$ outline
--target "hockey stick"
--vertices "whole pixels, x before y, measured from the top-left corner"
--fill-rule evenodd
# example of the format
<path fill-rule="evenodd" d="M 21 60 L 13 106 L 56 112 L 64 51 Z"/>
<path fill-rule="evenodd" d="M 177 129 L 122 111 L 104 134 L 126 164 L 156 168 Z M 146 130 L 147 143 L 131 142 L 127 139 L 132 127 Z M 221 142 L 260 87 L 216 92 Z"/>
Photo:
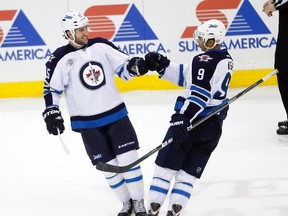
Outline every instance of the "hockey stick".
<path fill-rule="evenodd" d="M 62 138 L 61 134 L 59 129 L 58 128 L 58 133 L 59 139 L 63 149 L 64 150 L 66 154 L 70 154 L 70 152 Z"/>
<path fill-rule="evenodd" d="M 108 164 L 103 162 L 99 162 L 96 164 L 96 168 L 101 171 L 117 173 L 122 173 L 127 171 L 147 158 L 156 152 L 160 150 L 171 143 L 173 140 L 173 138 L 170 138 L 158 146 L 153 149 L 137 160 L 130 164 L 124 166 L 120 166 Z M 189 131 L 196 127 L 211 117 L 236 100 L 241 97 L 254 88 L 269 79 L 273 76 L 279 72 L 276 68 L 274 71 L 264 77 L 253 84 L 236 95 L 227 101 L 223 103 L 216 108 L 212 111 L 206 116 L 200 119 L 192 125 L 187 128 L 188 132 Z"/>

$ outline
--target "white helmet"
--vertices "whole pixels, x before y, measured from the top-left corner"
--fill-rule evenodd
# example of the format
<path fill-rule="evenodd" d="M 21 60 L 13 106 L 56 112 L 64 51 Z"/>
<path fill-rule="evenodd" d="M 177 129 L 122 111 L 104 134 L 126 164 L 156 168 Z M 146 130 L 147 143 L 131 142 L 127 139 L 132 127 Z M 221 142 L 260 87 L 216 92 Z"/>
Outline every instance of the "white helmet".
<path fill-rule="evenodd" d="M 209 40 L 207 39 L 215 39 L 215 44 L 221 44 L 224 40 L 225 35 L 226 33 L 226 29 L 224 24 L 220 21 L 215 19 L 212 19 L 205 22 L 198 26 L 194 33 L 194 37 L 196 41 L 201 37 L 202 38 L 202 42 L 205 43 Z"/>
<path fill-rule="evenodd" d="M 68 37 L 66 31 L 70 31 L 73 36 L 75 35 L 75 29 L 83 27 L 87 25 L 88 25 L 88 18 L 79 12 L 77 11 L 69 11 L 71 12 L 67 12 L 62 19 L 61 25 L 62 27 L 62 31 L 64 32 L 64 36 L 68 39 Z"/>

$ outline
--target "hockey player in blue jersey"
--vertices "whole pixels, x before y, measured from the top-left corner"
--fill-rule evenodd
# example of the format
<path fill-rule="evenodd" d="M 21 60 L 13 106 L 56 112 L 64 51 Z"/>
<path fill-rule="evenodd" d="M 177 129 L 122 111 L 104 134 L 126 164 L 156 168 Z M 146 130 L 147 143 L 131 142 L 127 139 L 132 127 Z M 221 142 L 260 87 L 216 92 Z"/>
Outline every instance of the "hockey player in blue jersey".
<path fill-rule="evenodd" d="M 169 145 L 159 151 L 157 156 L 154 174 L 149 191 L 148 204 L 149 202 L 149 211 L 148 215 L 159 215 L 159 211 L 165 200 L 171 186 L 167 216 L 179 216 L 181 210 L 185 208 L 191 196 L 192 190 L 196 180 L 200 178 L 208 161 L 211 154 L 216 147 L 222 134 L 222 124 L 227 114 L 228 108 L 224 109 L 195 128 L 188 132 L 187 127 L 210 112 L 214 108 L 221 104 L 226 98 L 229 85 L 233 70 L 233 60 L 226 49 L 221 50 L 221 43 L 223 42 L 226 31 L 224 24 L 220 21 L 216 20 L 209 20 L 199 26 L 195 32 L 195 38 L 199 46 L 204 53 L 195 56 L 189 64 L 179 64 L 172 62 L 166 57 L 158 53 L 148 53 L 145 57 L 149 70 L 156 70 L 160 75 L 160 79 L 165 79 L 185 88 L 181 96 L 177 98 L 174 108 L 175 112 L 171 117 L 170 126 L 164 139 L 173 138 L 173 142 Z"/>
<path fill-rule="evenodd" d="M 121 98 L 114 81 L 115 74 L 124 80 L 129 80 L 136 76 L 143 75 L 148 72 L 147 66 L 143 58 L 137 57 L 130 58 L 128 55 L 120 51 L 113 43 L 101 38 L 88 39 L 88 21 L 87 17 L 77 11 L 66 13 L 62 20 L 62 28 L 65 38 L 69 41 L 68 45 L 59 48 L 55 51 L 46 64 L 46 75 L 44 87 L 44 96 L 46 108 L 43 114 L 47 129 L 50 134 L 57 135 L 64 132 L 64 122 L 59 107 L 59 101 L 63 91 L 64 93 L 70 117 L 72 130 L 81 134 L 87 153 L 93 165 L 100 161 L 123 166 L 131 163 L 138 159 L 138 155 L 137 150 L 139 146 L 135 131 L 128 117 L 127 108 Z M 147 216 L 143 199 L 144 195 L 144 191 L 142 171 L 140 166 L 136 166 L 127 172 L 119 174 L 104 172 L 103 173 L 109 185 L 123 204 L 123 207 L 118 216 L 129 216 L 134 212 L 136 216 Z"/>

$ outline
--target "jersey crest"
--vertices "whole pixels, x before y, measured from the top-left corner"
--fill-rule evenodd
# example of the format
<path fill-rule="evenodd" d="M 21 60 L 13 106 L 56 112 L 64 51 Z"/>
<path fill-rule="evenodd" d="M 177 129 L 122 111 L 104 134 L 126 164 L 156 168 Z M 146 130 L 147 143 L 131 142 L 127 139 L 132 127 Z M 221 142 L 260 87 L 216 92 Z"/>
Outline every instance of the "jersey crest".
<path fill-rule="evenodd" d="M 198 61 L 203 62 L 209 62 L 207 61 L 214 59 L 212 58 L 208 55 L 201 55 L 199 56 L 200 60 Z"/>
<path fill-rule="evenodd" d="M 106 83 L 105 76 L 102 65 L 100 63 L 92 61 L 93 62 L 89 62 L 82 66 L 81 70 L 80 71 L 80 79 L 82 83 L 86 88 L 91 89 L 97 89 L 104 85 Z"/>

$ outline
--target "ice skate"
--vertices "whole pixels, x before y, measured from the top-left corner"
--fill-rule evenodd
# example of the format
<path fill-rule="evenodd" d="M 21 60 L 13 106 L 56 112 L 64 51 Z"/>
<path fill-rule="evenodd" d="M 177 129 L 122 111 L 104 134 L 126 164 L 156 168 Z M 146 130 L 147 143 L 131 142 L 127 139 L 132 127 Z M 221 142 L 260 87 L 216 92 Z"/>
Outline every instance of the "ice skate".
<path fill-rule="evenodd" d="M 278 122 L 278 127 L 280 127 L 284 126 L 288 127 L 288 120 L 286 120 Z"/>
<path fill-rule="evenodd" d="M 157 203 L 151 203 L 150 205 L 150 209 L 148 211 L 148 216 L 158 216 L 159 214 L 159 212 L 161 205 Z"/>
<path fill-rule="evenodd" d="M 278 135 L 288 135 L 288 126 L 281 126 L 276 130 L 278 131 L 276 131 Z"/>
<path fill-rule="evenodd" d="M 276 132 L 278 136 L 278 140 L 282 142 L 288 142 L 288 120 L 286 120 L 278 122 L 278 127 L 279 127 Z"/>
<path fill-rule="evenodd" d="M 167 216 L 173 216 L 172 211 L 168 211 L 166 215 Z"/>
<path fill-rule="evenodd" d="M 282 121 L 278 122 L 278 127 L 279 127 L 276 132 L 277 132 L 278 135 L 288 135 L 288 120 L 284 120 L 286 121 Z"/>
<path fill-rule="evenodd" d="M 133 200 L 133 206 L 135 214 L 135 216 L 148 216 L 145 208 L 144 201 L 143 199 L 139 201 L 135 200 Z"/>
<path fill-rule="evenodd" d="M 132 199 L 131 199 L 128 201 L 123 203 L 123 206 L 121 210 L 118 214 L 117 216 L 130 216 L 132 214 L 133 206 Z"/>
<path fill-rule="evenodd" d="M 172 211 L 168 211 L 166 216 L 180 216 L 180 212 L 182 208 L 182 206 L 177 204 L 173 204 L 172 207 Z"/>

